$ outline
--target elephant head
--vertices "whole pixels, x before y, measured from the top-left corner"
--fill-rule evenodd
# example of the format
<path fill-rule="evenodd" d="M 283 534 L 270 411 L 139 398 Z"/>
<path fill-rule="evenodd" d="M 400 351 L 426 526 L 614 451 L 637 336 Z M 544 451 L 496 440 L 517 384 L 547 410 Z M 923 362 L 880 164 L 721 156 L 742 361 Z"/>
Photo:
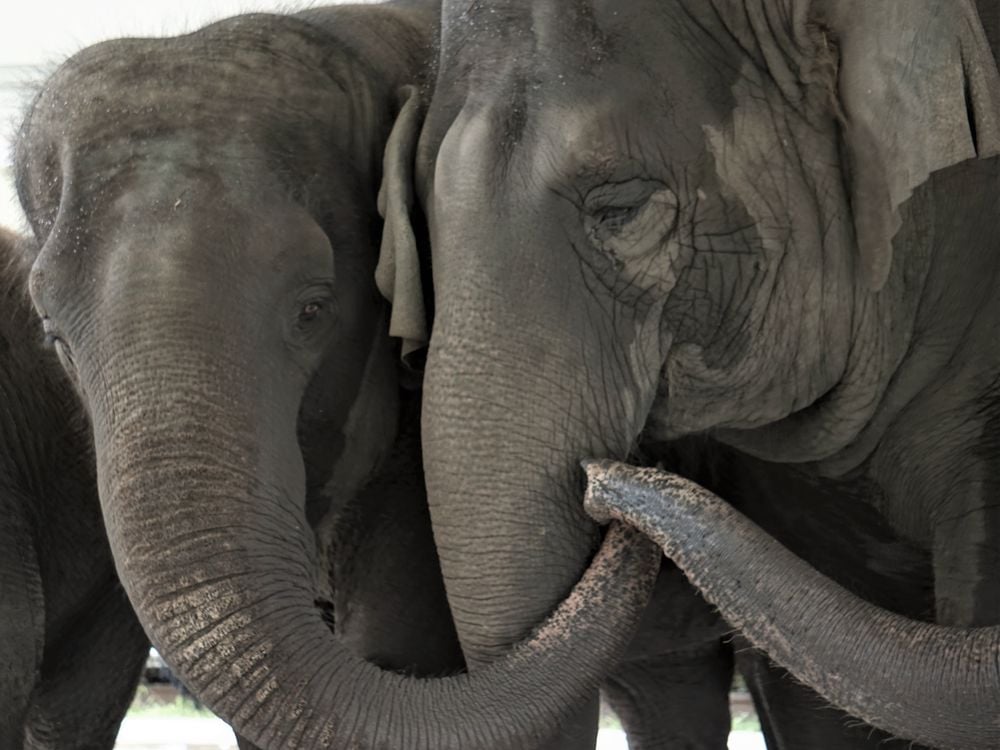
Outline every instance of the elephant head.
<path fill-rule="evenodd" d="M 407 257 L 384 256 L 376 274 L 381 227 L 376 203 L 381 179 L 383 214 L 405 217 L 411 191 L 398 175 L 420 120 L 419 76 L 437 21 L 432 5 L 312 10 L 301 19 L 260 14 L 231 19 L 178 38 L 117 40 L 88 48 L 70 59 L 46 82 L 21 127 L 17 150 L 18 192 L 40 246 L 30 274 L 30 293 L 55 349 L 76 383 L 93 428 L 102 510 L 120 578 L 154 644 L 202 700 L 249 740 L 263 747 L 521 748 L 551 731 L 571 697 L 592 687 L 628 640 L 628 627 L 649 593 L 658 555 L 629 532 L 612 532 L 589 577 L 535 639 L 490 675 L 422 681 L 383 671 L 356 658 L 333 637 L 316 603 L 314 539 L 308 526 L 307 489 L 328 482 L 348 493 L 377 463 L 394 432 L 396 362 L 387 332 L 409 339 L 423 335 L 403 296 L 419 291 L 419 276 L 405 273 Z M 547 658 L 570 634 L 591 642 L 596 658 Z M 545 700 L 543 674 L 561 674 L 560 700 Z M 390 325 L 374 279 L 396 303 Z M 321 437 L 312 453 L 303 454 L 298 437 L 304 433 Z M 413 236 L 395 235 L 390 249 L 407 248 Z"/>
<path fill-rule="evenodd" d="M 705 431 L 760 458 L 789 462 L 860 462 L 897 404 L 882 399 L 910 344 L 929 253 L 892 251 L 901 204 L 935 171 L 1000 147 L 998 74 L 974 9 L 967 1 L 655 0 L 576 2 L 549 0 L 478 5 L 445 3 L 440 73 L 418 154 L 418 183 L 424 193 L 431 235 L 436 311 L 425 381 L 424 452 L 430 508 L 453 613 L 469 664 L 488 662 L 528 632 L 579 575 L 596 540 L 596 528 L 579 505 L 583 456 L 626 458 L 640 437 L 666 439 Z"/>

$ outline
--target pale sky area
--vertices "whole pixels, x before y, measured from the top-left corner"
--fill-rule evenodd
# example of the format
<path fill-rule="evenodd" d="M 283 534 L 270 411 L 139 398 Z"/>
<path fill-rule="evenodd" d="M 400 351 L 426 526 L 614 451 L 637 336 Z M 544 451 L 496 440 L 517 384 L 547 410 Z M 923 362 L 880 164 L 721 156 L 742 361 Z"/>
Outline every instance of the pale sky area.
<path fill-rule="evenodd" d="M 10 169 L 9 142 L 24 104 L 26 84 L 41 79 L 46 71 L 76 51 L 97 41 L 122 36 L 159 36 L 183 33 L 228 16 L 247 11 L 291 11 L 332 2 L 280 2 L 276 0 L 89 0 L 26 0 L 22 2 L 7 0 L 0 7 L 0 121 L 0 224 L 17 228 L 21 226 L 20 209 L 15 205 Z"/>
<path fill-rule="evenodd" d="M 0 65 L 44 63 L 60 59 L 93 42 L 120 36 L 151 35 L 171 35 L 191 30 L 214 20 L 248 10 L 268 10 L 307 7 L 309 3 L 283 3 L 272 0 L 90 0 L 30 0 L 26 2 L 5 2 L 0 27 Z"/>

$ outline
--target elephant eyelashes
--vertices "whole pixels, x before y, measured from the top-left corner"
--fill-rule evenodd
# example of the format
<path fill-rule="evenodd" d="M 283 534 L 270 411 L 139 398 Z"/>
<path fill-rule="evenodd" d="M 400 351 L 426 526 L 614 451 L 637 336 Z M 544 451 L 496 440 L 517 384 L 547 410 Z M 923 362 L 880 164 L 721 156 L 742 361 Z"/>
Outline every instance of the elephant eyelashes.
<path fill-rule="evenodd" d="M 66 372 L 71 373 L 75 372 L 75 364 L 71 353 L 68 347 L 63 340 L 55 331 L 50 328 L 47 318 L 43 320 L 43 325 L 45 334 L 44 339 L 44 346 L 55 351 L 58 359 L 60 363 Z"/>
<path fill-rule="evenodd" d="M 64 348 L 62 339 L 58 333 L 54 328 L 49 318 L 45 316 L 42 320 L 44 337 L 44 347 L 57 350 Z"/>
<path fill-rule="evenodd" d="M 621 261 L 642 257 L 658 248 L 676 227 L 678 207 L 676 194 L 662 183 L 654 180 L 637 179 L 601 186 L 591 191 L 585 199 L 586 215 L 584 222 L 587 235 L 595 247 Z"/>
<path fill-rule="evenodd" d="M 611 207 L 601 210 L 596 218 L 599 222 L 599 228 L 602 233 L 613 236 L 622 232 L 630 221 L 637 215 L 640 209 L 637 205 L 629 207 Z"/>

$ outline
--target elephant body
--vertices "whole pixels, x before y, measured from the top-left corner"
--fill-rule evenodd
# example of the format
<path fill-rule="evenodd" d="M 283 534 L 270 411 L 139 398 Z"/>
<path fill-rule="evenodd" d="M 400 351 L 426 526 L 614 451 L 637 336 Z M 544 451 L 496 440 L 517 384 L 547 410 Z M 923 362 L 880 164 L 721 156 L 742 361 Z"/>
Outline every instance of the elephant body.
<path fill-rule="evenodd" d="M 27 294 L 27 270 L 13 248 L 20 241 L 12 234 L 0 229 L 0 265 L 5 274 L 0 286 L 0 437 L 0 509 L 3 519 L 0 535 L 0 743 L 5 748 L 110 750 L 137 684 L 148 650 L 148 641 L 134 615 L 116 575 L 101 516 L 87 420 L 53 352 L 44 349 L 42 329 L 35 318 Z"/>
<path fill-rule="evenodd" d="M 600 534 L 578 505 L 583 457 L 628 459 L 639 444 L 701 434 L 778 467 L 775 486 L 793 485 L 797 467 L 812 486 L 840 494 L 846 518 L 884 518 L 892 535 L 926 554 L 933 567 L 935 622 L 960 628 L 1000 622 L 998 599 L 993 418 L 999 354 L 996 342 L 998 264 L 989 244 L 997 183 L 988 159 L 1000 149 L 1000 77 L 973 2 L 687 1 L 586 2 L 551 1 L 485 7 L 444 2 L 440 73 L 416 154 L 415 179 L 421 188 L 431 239 L 436 310 L 425 379 L 424 452 L 430 509 L 448 593 L 470 670 L 486 669 L 545 617 L 586 567 Z M 938 685 L 937 697 L 968 690 L 981 711 L 929 734 L 922 714 L 910 709 L 903 723 L 886 723 L 888 690 L 843 708 L 895 735 L 942 747 L 993 747 L 990 690 L 964 682 Z M 570 747 L 593 721 L 593 703 L 581 702 L 577 719 L 555 747 Z M 901 666 L 887 682 L 919 691 Z M 943 639 L 934 658 L 957 658 Z M 919 589 L 919 566 L 902 590 Z M 878 514 L 854 513 L 856 503 L 870 504 Z M 757 617 L 775 614 L 762 599 Z M 670 456 L 645 455 L 651 466 Z"/>
<path fill-rule="evenodd" d="M 335 630 L 340 640 L 365 659 L 387 669 L 423 676 L 441 676 L 463 671 L 464 663 L 445 595 L 424 492 L 419 437 L 420 391 L 401 392 L 399 432 L 394 445 L 382 464 L 353 499 L 330 523 L 331 536 L 326 547 L 333 597 Z"/>
<path fill-rule="evenodd" d="M 705 485 L 711 487 L 742 513 L 810 565 L 865 600 L 907 617 L 927 621 L 934 620 L 934 580 L 929 551 L 899 538 L 871 501 L 877 492 L 868 480 L 819 480 L 804 468 L 762 461 L 721 445 L 705 446 L 711 466 L 706 472 Z M 885 747 L 894 737 L 857 720 L 834 706 L 771 661 L 765 652 L 756 650 L 741 637 L 735 645 L 737 666 L 753 696 L 768 747 L 777 750 L 804 748 L 839 750 Z M 788 502 L 778 503 L 774 498 L 788 498 Z M 905 746 L 921 747 L 907 740 Z"/>
<path fill-rule="evenodd" d="M 1000 5 L 994 0 L 977 0 L 976 3 L 980 18 L 991 47 L 995 59 L 1000 60 Z"/>

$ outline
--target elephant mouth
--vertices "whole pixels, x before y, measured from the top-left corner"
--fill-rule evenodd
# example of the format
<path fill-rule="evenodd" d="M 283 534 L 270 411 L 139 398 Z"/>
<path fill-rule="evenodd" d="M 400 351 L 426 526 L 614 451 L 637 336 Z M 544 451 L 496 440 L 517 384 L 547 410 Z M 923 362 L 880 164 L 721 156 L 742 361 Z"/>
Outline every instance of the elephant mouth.
<path fill-rule="evenodd" d="M 697 480 L 697 461 L 703 461 L 704 451 L 704 439 L 694 437 L 664 438 L 657 435 L 644 434 L 629 451 L 621 463 L 637 468 L 658 470 L 672 473 L 693 480 Z M 694 458 L 701 453 L 702 459 Z"/>

